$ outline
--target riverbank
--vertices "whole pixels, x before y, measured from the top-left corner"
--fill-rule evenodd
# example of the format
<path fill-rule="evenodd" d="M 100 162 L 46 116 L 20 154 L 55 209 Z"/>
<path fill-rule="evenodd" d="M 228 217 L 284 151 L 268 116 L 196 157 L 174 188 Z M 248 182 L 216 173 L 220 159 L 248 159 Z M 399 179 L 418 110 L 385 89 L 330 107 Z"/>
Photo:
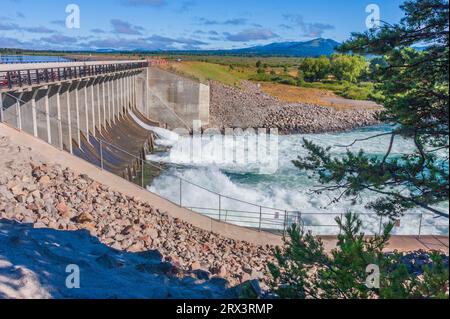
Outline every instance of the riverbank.
<path fill-rule="evenodd" d="M 339 132 L 361 127 L 379 124 L 376 116 L 381 111 L 381 107 L 368 106 L 367 101 L 353 101 L 354 107 L 336 108 L 313 104 L 285 102 L 264 92 L 259 85 L 248 81 L 243 81 L 240 88 L 225 85 L 219 82 L 210 81 L 211 91 L 210 127 L 219 128 L 277 128 L 281 134 Z M 342 101 L 330 101 L 330 105 L 337 104 Z"/>

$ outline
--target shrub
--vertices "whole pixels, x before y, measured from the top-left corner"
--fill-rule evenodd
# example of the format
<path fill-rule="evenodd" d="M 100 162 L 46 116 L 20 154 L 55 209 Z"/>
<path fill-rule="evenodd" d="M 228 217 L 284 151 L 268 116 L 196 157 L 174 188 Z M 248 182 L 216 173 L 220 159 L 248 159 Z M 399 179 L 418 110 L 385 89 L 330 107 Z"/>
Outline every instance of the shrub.
<path fill-rule="evenodd" d="M 361 220 L 353 214 L 347 214 L 343 220 L 337 218 L 336 220 L 341 230 L 338 240 L 337 248 L 333 249 L 330 255 L 326 253 L 322 241 L 295 224 L 288 232 L 289 238 L 285 240 L 284 249 L 276 249 L 276 263 L 268 266 L 273 278 L 272 289 L 280 298 L 291 299 L 366 299 L 371 298 L 394 299 L 419 298 L 448 298 L 448 288 L 449 276 L 448 267 L 444 266 L 443 258 L 437 253 L 431 254 L 432 265 L 423 267 L 423 274 L 412 273 L 402 261 L 402 255 L 397 253 L 387 254 L 383 251 L 389 241 L 393 223 L 386 224 L 383 233 L 372 238 L 366 238 L 361 231 Z M 367 270 L 370 265 L 376 265 L 380 271 L 379 288 L 372 288 L 368 284 L 369 274 Z"/>

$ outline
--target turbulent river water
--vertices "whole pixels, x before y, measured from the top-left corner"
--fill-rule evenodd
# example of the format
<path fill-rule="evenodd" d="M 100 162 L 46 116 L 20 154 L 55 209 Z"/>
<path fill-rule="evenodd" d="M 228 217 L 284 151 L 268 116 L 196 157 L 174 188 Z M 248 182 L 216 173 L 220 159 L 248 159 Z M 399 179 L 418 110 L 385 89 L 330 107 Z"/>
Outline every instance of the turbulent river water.
<path fill-rule="evenodd" d="M 357 203 L 344 199 L 338 203 L 331 204 L 336 193 L 311 194 L 311 190 L 318 186 L 318 182 L 296 168 L 292 162 L 298 157 L 306 154 L 303 144 L 303 137 L 322 146 L 329 147 L 335 156 L 343 155 L 348 148 L 341 146 L 350 144 L 356 139 L 363 139 L 370 136 L 388 132 L 391 128 L 388 124 L 339 133 L 278 136 L 276 141 L 268 145 L 264 151 L 268 149 L 275 150 L 269 156 L 264 153 L 265 169 L 261 169 L 261 162 L 251 161 L 249 155 L 254 151 L 253 142 L 257 139 L 256 135 L 243 136 L 229 139 L 217 136 L 213 138 L 183 137 L 164 131 L 157 132 L 160 138 L 158 143 L 170 147 L 166 152 L 149 155 L 149 160 L 166 163 L 169 168 L 153 182 L 149 189 L 176 203 L 182 202 L 183 206 L 190 207 L 199 212 L 244 226 L 258 227 L 259 217 L 263 216 L 263 228 L 277 228 L 285 222 L 285 211 L 291 212 L 287 216 L 292 223 L 300 216 L 308 228 L 319 234 L 335 234 L 338 230 L 334 221 L 335 217 L 350 211 L 361 215 L 364 223 L 364 230 L 369 233 L 377 233 L 380 229 L 380 224 L 386 222 L 365 207 L 368 201 L 374 200 L 377 196 L 372 193 L 365 193 Z M 395 230 L 396 234 L 418 235 L 420 226 L 422 234 L 448 234 L 448 220 L 434 216 L 421 209 L 411 209 Z M 389 142 L 389 135 L 354 144 L 349 150 L 356 151 L 363 149 L 373 156 L 384 156 Z M 398 138 L 391 155 L 400 155 L 412 150 L 413 145 L 410 141 Z M 439 209 L 447 212 L 449 208 L 448 202 L 438 205 Z M 223 161 L 224 154 L 237 153 L 231 160 Z M 180 184 L 179 178 L 186 180 Z M 212 192 L 223 195 L 222 198 Z M 202 146 L 196 149 L 193 145 Z M 180 187 L 183 193 L 180 198 Z"/>

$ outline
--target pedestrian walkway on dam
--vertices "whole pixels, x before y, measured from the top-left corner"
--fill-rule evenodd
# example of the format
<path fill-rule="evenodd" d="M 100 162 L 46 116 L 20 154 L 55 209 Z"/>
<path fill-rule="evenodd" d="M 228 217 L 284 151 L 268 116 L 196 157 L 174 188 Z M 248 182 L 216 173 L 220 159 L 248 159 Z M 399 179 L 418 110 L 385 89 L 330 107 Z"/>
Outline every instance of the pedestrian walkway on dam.
<path fill-rule="evenodd" d="M 148 66 L 148 62 L 141 60 L 132 60 L 128 61 L 104 61 L 82 62 L 66 62 L 44 63 L 38 63 L 0 64 L 0 90 L 4 90 L 19 89 L 59 82 L 63 81 L 86 78 L 131 70 L 144 68 Z"/>

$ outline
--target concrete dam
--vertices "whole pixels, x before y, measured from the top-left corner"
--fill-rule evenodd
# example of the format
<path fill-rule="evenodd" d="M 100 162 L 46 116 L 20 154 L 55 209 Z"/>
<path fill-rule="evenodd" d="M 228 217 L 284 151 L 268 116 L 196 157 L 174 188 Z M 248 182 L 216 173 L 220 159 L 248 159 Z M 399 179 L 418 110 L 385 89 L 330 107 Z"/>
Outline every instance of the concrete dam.
<path fill-rule="evenodd" d="M 179 176 L 174 176 L 173 185 L 178 191 L 176 200 L 147 191 L 147 187 L 161 171 L 160 165 L 147 161 L 147 155 L 155 149 L 155 133 L 159 128 L 178 129 L 190 132 L 195 121 L 200 121 L 205 125 L 209 123 L 210 93 L 208 86 L 152 66 L 147 60 L 124 61 L 37 63 L 0 65 L 0 132 L 25 146 L 33 148 L 49 160 L 65 167 L 70 167 L 123 194 L 139 197 L 162 211 L 195 227 L 216 233 L 227 238 L 246 241 L 258 245 L 282 244 L 282 234 L 294 223 L 305 223 L 304 213 L 297 211 L 289 211 L 247 202 L 212 191 Z M 406 247 L 442 248 L 442 243 L 449 237 L 424 236 L 420 233 L 424 229 L 421 222 L 418 231 L 420 237 L 396 236 L 391 246 L 402 250 Z M 213 199 L 216 207 L 192 206 L 187 199 L 186 187 Z M 324 236 L 327 247 L 334 247 L 337 239 L 333 236 Z M 333 225 L 317 223 L 310 227 L 333 227 Z M 376 225 L 383 225 L 382 216 Z"/>
<path fill-rule="evenodd" d="M 193 121 L 209 122 L 209 86 L 151 66 L 150 62 L 145 61 L 112 61 L 12 64 L 0 65 L 0 134 L 10 138 L 20 145 L 32 148 L 49 161 L 75 170 L 114 190 L 131 197 L 137 197 L 175 218 L 180 219 L 195 227 L 237 240 L 244 240 L 258 245 L 281 244 L 281 237 L 275 234 L 242 227 L 200 214 L 182 205 L 181 190 L 183 186 L 180 179 L 180 202 L 176 203 L 148 191 L 145 187 L 160 168 L 147 161 L 145 156 L 154 148 L 154 136 L 149 127 L 157 128 L 180 129 L 188 132 L 193 129 Z"/>
<path fill-rule="evenodd" d="M 154 67 L 147 61 L 126 61 L 78 62 L 13 64 L 0 66 L 0 121 L 45 141 L 54 146 L 84 159 L 95 165 L 143 186 L 152 174 L 152 169 L 145 170 L 145 156 L 154 148 L 152 132 L 143 128 L 133 118 L 138 117 L 141 122 L 154 127 L 191 130 L 193 121 L 200 120 L 204 123 L 209 123 L 209 90 L 208 86 Z"/>

